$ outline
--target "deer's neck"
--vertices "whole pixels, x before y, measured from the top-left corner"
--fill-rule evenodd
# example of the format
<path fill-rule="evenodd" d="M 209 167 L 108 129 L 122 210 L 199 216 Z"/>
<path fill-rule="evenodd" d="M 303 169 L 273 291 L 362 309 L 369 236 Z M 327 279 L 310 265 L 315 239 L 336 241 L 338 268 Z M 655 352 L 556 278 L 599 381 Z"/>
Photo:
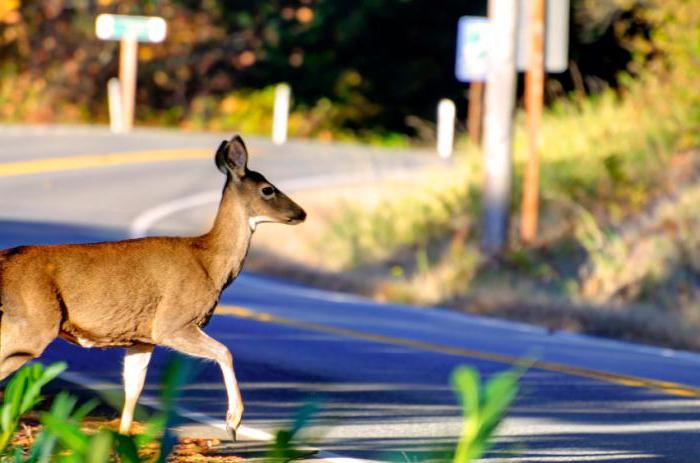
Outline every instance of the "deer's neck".
<path fill-rule="evenodd" d="M 206 269 L 210 278 L 217 287 L 222 288 L 240 273 L 245 258 L 248 253 L 252 232 L 248 222 L 244 201 L 233 187 L 225 186 L 215 221 L 211 231 L 201 238 L 203 257 L 202 262 Z"/>

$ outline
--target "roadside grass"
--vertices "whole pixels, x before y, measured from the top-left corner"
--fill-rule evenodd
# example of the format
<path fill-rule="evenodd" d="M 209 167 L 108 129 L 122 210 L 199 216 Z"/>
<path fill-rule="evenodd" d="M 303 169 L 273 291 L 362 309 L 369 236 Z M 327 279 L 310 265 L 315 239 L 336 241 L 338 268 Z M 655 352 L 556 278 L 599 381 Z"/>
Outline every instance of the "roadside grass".
<path fill-rule="evenodd" d="M 540 239 L 527 247 L 517 239 L 517 223 L 525 152 L 524 115 L 518 114 L 516 129 L 512 231 L 507 251 L 494 258 L 479 252 L 480 188 L 483 172 L 481 153 L 465 139 L 460 141 L 457 152 L 462 153 L 448 171 L 421 174 L 404 188 L 375 186 L 371 203 L 327 200 L 333 212 L 306 237 L 313 266 L 334 274 L 338 280 L 370 279 L 359 291 L 378 299 L 424 305 L 440 305 L 544 324 L 554 329 L 567 329 L 691 349 L 700 348 L 688 328 L 700 326 L 700 274 L 694 232 L 698 224 L 694 212 L 699 197 L 700 160 L 694 147 L 700 146 L 700 103 L 676 88 L 655 78 L 638 81 L 622 95 L 609 90 L 592 98 L 574 98 L 556 103 L 544 116 L 542 134 Z M 299 246 L 292 260 L 303 265 L 308 262 Z"/>
<path fill-rule="evenodd" d="M 548 243 L 567 234 L 581 223 L 591 219 L 600 227 L 618 224 L 640 212 L 654 199 L 666 194 L 677 186 L 667 172 L 679 158 L 673 155 L 700 144 L 700 118 L 693 119 L 693 108 L 671 102 L 648 106 L 634 93 L 621 97 L 610 91 L 594 97 L 558 102 L 543 119 L 540 187 L 542 194 L 542 241 Z M 331 224 L 328 237 L 346 268 L 383 259 L 405 245 L 423 247 L 466 223 L 478 221 L 480 211 L 480 187 L 483 172 L 482 157 L 476 148 L 463 141 L 458 152 L 463 152 L 449 176 L 431 177 L 417 186 L 411 194 L 400 196 L 386 194 L 387 199 L 372 210 L 348 207 L 343 217 Z M 523 169 L 526 153 L 523 115 L 519 113 L 515 139 L 514 217 L 513 224 L 517 224 Z M 520 246 L 514 233 L 511 244 L 515 248 Z M 661 94 L 656 101 L 666 101 Z"/>

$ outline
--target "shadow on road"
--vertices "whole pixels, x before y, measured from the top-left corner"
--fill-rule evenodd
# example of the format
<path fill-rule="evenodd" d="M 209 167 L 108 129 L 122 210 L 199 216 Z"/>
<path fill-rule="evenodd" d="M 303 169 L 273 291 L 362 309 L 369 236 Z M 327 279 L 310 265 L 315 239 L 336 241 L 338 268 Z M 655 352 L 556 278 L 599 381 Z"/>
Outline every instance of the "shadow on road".
<path fill-rule="evenodd" d="M 0 249 L 23 245 L 81 243 L 124 239 L 127 232 L 109 228 L 67 224 L 52 222 L 37 222 L 0 220 Z"/>
<path fill-rule="evenodd" d="M 410 461 L 424 460 L 453 445 L 461 428 L 460 408 L 448 385 L 450 373 L 457 365 L 467 363 L 479 369 L 485 377 L 510 367 L 504 364 L 412 348 L 229 316 L 216 316 L 206 331 L 232 348 L 246 406 L 245 425 L 270 431 L 286 426 L 297 408 L 307 400 L 323 401 L 324 407 L 308 431 L 322 449 L 349 456 Z M 700 399 L 681 397 L 533 368 L 523 379 L 521 395 L 500 432 L 490 459 L 494 461 L 643 461 L 696 462 L 700 449 Z M 101 241 L 122 238 L 125 234 L 118 230 L 50 223 L 0 221 L 0 248 L 23 244 Z M 67 360 L 71 371 L 114 384 L 121 382 L 121 349 L 87 351 L 58 340 L 44 354 L 42 361 Z M 185 389 L 181 405 L 223 421 L 226 400 L 218 366 L 204 363 L 194 382 Z M 157 395 L 158 376 L 168 356 L 165 350 L 157 349 L 149 372 L 147 394 Z M 222 446 L 222 452 L 261 454 L 261 443 L 244 443 Z"/>

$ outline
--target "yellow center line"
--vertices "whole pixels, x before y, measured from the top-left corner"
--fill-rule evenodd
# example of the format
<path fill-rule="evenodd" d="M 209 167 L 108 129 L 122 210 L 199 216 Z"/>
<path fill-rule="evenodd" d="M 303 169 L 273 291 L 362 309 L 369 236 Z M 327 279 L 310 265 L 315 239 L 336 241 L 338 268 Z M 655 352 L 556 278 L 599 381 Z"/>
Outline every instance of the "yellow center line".
<path fill-rule="evenodd" d="M 0 163 L 0 177 L 16 176 L 52 172 L 98 168 L 132 164 L 141 164 L 171 161 L 208 159 L 213 156 L 211 150 L 197 149 L 169 149 L 111 153 L 100 155 L 88 155 L 61 157 L 4 163 Z M 216 312 L 223 315 L 231 315 L 263 322 L 272 323 L 372 341 L 404 346 L 428 351 L 497 362 L 512 365 L 522 365 L 522 359 L 511 356 L 396 337 L 367 333 L 354 330 L 283 318 L 269 314 L 252 311 L 241 307 L 227 306 L 220 306 Z M 700 397 L 700 390 L 683 384 L 609 373 L 552 362 L 537 361 L 534 366 L 539 369 L 600 380 L 627 386 L 654 389 L 673 395 L 691 397 Z"/>
<path fill-rule="evenodd" d="M 110 167 L 120 165 L 153 163 L 167 161 L 196 160 L 213 158 L 213 151 L 209 149 L 170 149 L 166 150 L 150 150 L 127 152 L 119 152 L 97 155 L 85 155 L 38 159 L 26 161 L 20 161 L 4 163 L 0 163 L 0 177 L 4 177 L 63 171 Z"/>
<path fill-rule="evenodd" d="M 243 307 L 223 305 L 218 307 L 216 313 L 222 315 L 229 315 L 261 322 L 270 323 L 371 341 L 403 346 L 422 350 L 519 366 L 523 364 L 523 359 L 509 355 L 493 353 L 404 338 L 368 333 L 355 330 L 296 320 L 280 317 L 271 314 L 249 310 Z M 575 367 L 555 362 L 536 361 L 533 367 L 542 370 L 599 380 L 625 386 L 657 390 L 670 395 L 688 397 L 700 397 L 700 389 L 679 383 L 649 379 L 626 375 L 603 372 L 586 368 Z"/>

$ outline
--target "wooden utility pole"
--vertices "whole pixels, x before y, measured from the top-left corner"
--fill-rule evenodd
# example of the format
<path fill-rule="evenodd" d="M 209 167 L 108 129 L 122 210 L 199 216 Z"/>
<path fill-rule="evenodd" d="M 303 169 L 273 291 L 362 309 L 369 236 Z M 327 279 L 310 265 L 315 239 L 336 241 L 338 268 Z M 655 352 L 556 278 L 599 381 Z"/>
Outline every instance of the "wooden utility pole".
<path fill-rule="evenodd" d="M 545 0 L 530 0 L 529 9 L 529 39 L 531 43 L 529 48 L 528 67 L 525 78 L 525 101 L 527 116 L 528 158 L 525 172 L 522 203 L 520 231 L 522 240 L 527 243 L 535 241 L 537 237 L 538 211 L 538 202 L 540 127 L 543 108 L 544 72 L 544 58 Z"/>
<path fill-rule="evenodd" d="M 496 253 L 503 248 L 507 241 L 512 188 L 512 135 L 516 80 L 516 46 L 518 7 L 518 0 L 489 0 L 489 17 L 492 24 L 492 43 L 489 56 L 485 102 L 484 150 L 485 154 L 485 183 L 483 191 L 483 213 L 482 246 L 487 253 Z"/>
<path fill-rule="evenodd" d="M 477 145 L 481 145 L 482 133 L 483 94 L 484 84 L 480 81 L 472 81 L 469 86 L 468 101 L 469 99 L 467 128 L 469 139 Z"/>

